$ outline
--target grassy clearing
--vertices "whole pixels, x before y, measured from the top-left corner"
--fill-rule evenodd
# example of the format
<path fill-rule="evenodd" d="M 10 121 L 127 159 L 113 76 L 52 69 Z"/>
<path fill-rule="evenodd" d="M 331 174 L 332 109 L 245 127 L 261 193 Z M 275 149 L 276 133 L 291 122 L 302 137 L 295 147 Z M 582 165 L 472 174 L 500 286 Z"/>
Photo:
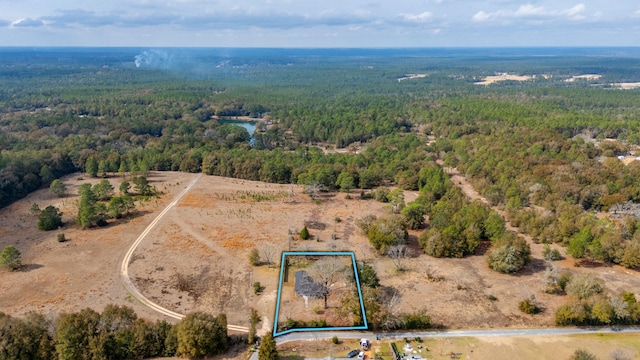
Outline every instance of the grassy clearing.
<path fill-rule="evenodd" d="M 424 339 L 421 343 L 411 340 L 410 344 L 415 352 L 410 355 L 420 355 L 424 358 L 433 359 L 451 359 L 453 354 L 458 355 L 458 359 L 491 360 L 510 360 L 569 359 L 576 349 L 584 349 L 596 355 L 598 359 L 610 359 L 613 351 L 621 351 L 628 355 L 628 359 L 640 359 L 640 337 L 636 334 L 594 334 L 590 335 L 507 337 L 488 337 L 432 338 Z M 323 358 L 330 355 L 330 350 L 333 357 L 343 357 L 349 350 L 359 348 L 358 340 L 354 339 L 343 340 L 337 345 L 331 344 L 330 340 L 306 341 L 285 344 L 280 350 L 285 359 L 294 360 L 306 357 L 317 358 Z M 377 352 L 385 360 L 392 360 L 392 354 L 388 339 L 379 341 L 373 340 L 369 358 L 374 359 Z M 400 352 L 405 351 L 404 347 L 406 343 L 402 338 L 394 341 Z M 422 349 L 418 349 L 418 345 L 422 345 Z"/>
<path fill-rule="evenodd" d="M 345 357 L 348 352 L 353 349 L 359 349 L 360 347 L 358 339 L 341 339 L 339 344 L 333 344 L 331 340 L 311 340 L 288 343 L 278 347 L 279 353 L 281 359 L 294 360 L 305 358 L 323 358 L 331 355 L 333 358 L 341 357 Z"/>
<path fill-rule="evenodd" d="M 379 347 L 373 347 L 375 354 L 384 360 L 393 360 L 393 353 L 390 346 L 388 342 L 381 341 Z"/>

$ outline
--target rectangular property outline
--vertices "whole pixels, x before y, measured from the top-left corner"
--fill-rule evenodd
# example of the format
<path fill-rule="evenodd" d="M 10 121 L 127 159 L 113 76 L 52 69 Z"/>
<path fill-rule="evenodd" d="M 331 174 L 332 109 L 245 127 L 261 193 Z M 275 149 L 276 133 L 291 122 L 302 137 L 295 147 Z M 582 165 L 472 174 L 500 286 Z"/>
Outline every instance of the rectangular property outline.
<path fill-rule="evenodd" d="M 355 258 L 355 254 L 352 252 L 282 252 L 281 265 L 275 314 L 274 320 L 273 335 L 274 337 L 287 334 L 293 332 L 323 331 L 330 330 L 368 330 L 368 325 L 361 289 L 358 272 L 357 264 Z M 284 266 L 286 256 L 315 256 L 313 255 L 330 256 L 334 255 L 345 256 L 350 256 L 352 260 L 352 264 L 354 271 L 354 276 L 359 297 L 363 322 L 362 326 L 342 327 L 307 328 L 301 328 L 289 329 L 281 332 L 277 332 L 278 324 L 278 320 L 280 307 L 281 293 L 283 285 Z"/>

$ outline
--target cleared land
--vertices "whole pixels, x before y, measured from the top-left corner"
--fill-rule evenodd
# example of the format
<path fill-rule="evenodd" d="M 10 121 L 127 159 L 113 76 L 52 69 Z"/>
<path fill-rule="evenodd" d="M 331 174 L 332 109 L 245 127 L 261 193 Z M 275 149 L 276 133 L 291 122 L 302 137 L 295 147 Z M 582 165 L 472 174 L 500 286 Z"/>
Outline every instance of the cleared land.
<path fill-rule="evenodd" d="M 612 86 L 617 87 L 624 90 L 630 90 L 640 88 L 640 82 L 628 82 L 624 83 L 613 83 Z"/>
<path fill-rule="evenodd" d="M 497 82 L 504 81 L 527 81 L 535 79 L 535 76 L 527 75 L 516 75 L 503 73 L 497 75 L 484 77 L 481 81 L 474 83 L 477 85 L 489 85 Z"/>
<path fill-rule="evenodd" d="M 577 80 L 597 80 L 601 78 L 603 76 L 599 74 L 582 74 L 584 75 L 580 75 L 572 76 L 565 80 L 565 82 L 573 82 Z"/>
<path fill-rule="evenodd" d="M 398 82 L 400 82 L 404 80 L 410 80 L 415 79 L 424 78 L 428 76 L 427 74 L 406 74 L 406 75 L 400 78 L 398 78 Z"/>
<path fill-rule="evenodd" d="M 412 253 L 403 266 L 408 270 L 398 274 L 389 258 L 377 256 L 354 222 L 367 214 L 381 216 L 390 212 L 385 204 L 372 200 L 346 199 L 344 193 L 326 194 L 316 203 L 297 186 L 273 184 L 217 177 L 203 176 L 176 207 L 171 210 L 138 248 L 130 265 L 130 276 L 143 294 L 163 306 L 181 313 L 197 310 L 228 313 L 229 324 L 246 325 L 249 307 L 255 307 L 263 318 L 273 319 L 279 270 L 274 266 L 251 267 L 247 259 L 251 248 L 256 247 L 277 263 L 281 250 L 302 251 L 354 250 L 357 260 L 365 260 L 376 269 L 382 284 L 396 288 L 402 293 L 397 311 L 427 310 L 433 321 L 451 328 L 474 328 L 551 326 L 555 309 L 566 301 L 565 297 L 546 294 L 542 291 L 544 268 L 541 245 L 532 244 L 534 261 L 517 275 L 499 274 L 488 269 L 483 251 L 463 259 L 436 259 L 422 254 L 417 245 L 418 231 L 411 231 L 409 245 Z M 90 307 L 100 310 L 108 303 L 127 304 L 147 318 L 160 317 L 131 299 L 119 282 L 118 265 L 127 248 L 152 220 L 194 175 L 184 173 L 164 172 L 151 174 L 152 184 L 165 194 L 143 204 L 137 216 L 103 228 L 83 230 L 68 226 L 63 230 L 70 242 L 56 242 L 56 232 L 41 232 L 36 229 L 36 220 L 28 212 L 30 203 L 37 202 L 41 208 L 49 204 L 60 206 L 68 223 L 74 211 L 75 194 L 60 200 L 53 198 L 47 190 L 36 191 L 27 198 L 0 211 L 0 246 L 14 244 L 22 253 L 26 268 L 14 273 L 3 273 L 0 285 L 0 310 L 18 316 L 34 309 L 50 315 Z M 590 272 L 603 279 L 609 292 L 616 295 L 623 291 L 640 292 L 640 279 L 637 272 L 617 267 L 574 267 L 572 259 L 554 263 L 556 267 L 569 269 L 574 272 Z M 517 302 L 533 294 L 544 307 L 543 313 L 533 316 L 520 313 Z M 78 185 L 89 180 L 79 180 L 78 175 L 64 179 L 71 194 L 76 193 Z M 296 235 L 307 222 L 311 235 L 320 240 L 302 241 Z M 258 280 L 265 289 L 260 295 L 253 294 L 252 284 Z M 273 328 L 269 321 L 262 321 L 262 329 Z M 110 178 L 116 188 L 120 179 Z M 407 201 L 415 193 L 407 193 Z M 498 300 L 489 300 L 489 294 Z"/>
<path fill-rule="evenodd" d="M 80 184 L 88 182 L 95 184 L 102 179 L 83 178 L 79 173 L 63 179 L 69 195 L 63 198 L 56 198 L 45 189 L 34 192 L 24 199 L 0 210 L 0 248 L 13 243 L 22 254 L 24 268 L 14 273 L 2 272 L 0 286 L 0 311 L 13 315 L 23 315 L 30 311 L 37 311 L 53 317 L 58 313 L 75 311 L 88 307 L 101 311 L 104 306 L 111 303 L 131 305 L 144 317 L 157 318 L 156 314 L 131 299 L 119 281 L 118 266 L 128 247 L 149 223 L 184 186 L 194 175 L 185 173 L 167 172 L 150 174 L 149 182 L 164 194 L 138 205 L 134 216 L 98 229 L 82 230 L 69 224 L 77 212 L 77 189 Z M 36 203 L 42 208 L 52 205 L 60 208 L 63 213 L 64 228 L 59 231 L 42 232 L 36 229 L 37 219 L 29 213 L 30 203 Z M 63 231 L 68 241 L 63 243 L 57 242 L 56 235 Z M 111 183 L 117 188 L 122 178 L 109 178 Z M 134 262 L 145 255 L 134 254 Z"/>
<path fill-rule="evenodd" d="M 355 281 L 355 271 L 351 255 L 332 255 L 328 253 L 321 255 L 302 256 L 294 254 L 286 255 L 286 261 L 289 265 L 283 269 L 283 281 L 281 285 L 278 319 L 279 324 L 285 323 L 285 326 L 278 326 L 277 333 L 285 331 L 287 320 L 303 321 L 308 324 L 312 322 L 327 322 L 322 328 L 352 327 L 354 322 L 351 316 L 345 316 L 338 311 L 344 298 L 352 296 L 358 287 Z M 326 308 L 324 297 L 326 293 Z"/>

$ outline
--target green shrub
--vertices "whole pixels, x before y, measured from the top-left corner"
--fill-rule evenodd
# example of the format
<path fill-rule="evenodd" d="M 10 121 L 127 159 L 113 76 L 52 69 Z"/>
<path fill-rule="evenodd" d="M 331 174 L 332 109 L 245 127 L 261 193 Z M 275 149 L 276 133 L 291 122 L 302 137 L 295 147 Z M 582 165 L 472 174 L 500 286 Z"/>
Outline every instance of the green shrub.
<path fill-rule="evenodd" d="M 249 258 L 250 265 L 255 266 L 261 265 L 260 264 L 260 255 L 258 249 L 254 248 L 253 248 L 250 253 Z"/>
<path fill-rule="evenodd" d="M 262 287 L 260 282 L 254 282 L 253 286 L 254 292 L 257 296 L 258 295 L 260 291 L 261 293 Z"/>
<path fill-rule="evenodd" d="M 421 329 L 427 329 L 431 328 L 430 316 L 425 313 L 427 311 L 421 310 L 416 312 L 402 315 L 402 321 L 404 329 L 416 330 Z"/>
<path fill-rule="evenodd" d="M 524 238 L 508 233 L 495 242 L 494 249 L 491 250 L 487 258 L 488 265 L 492 270 L 503 273 L 511 273 L 519 271 L 521 269 L 531 261 L 531 252 L 530 247 Z"/>
<path fill-rule="evenodd" d="M 552 261 L 561 260 L 562 258 L 561 254 L 560 254 L 559 250 L 555 249 L 551 249 L 549 245 L 545 244 L 543 251 L 543 255 L 544 259 L 548 261 Z"/>
<path fill-rule="evenodd" d="M 302 230 L 301 230 L 299 234 L 301 239 L 304 240 L 308 240 L 310 236 L 308 229 L 305 225 Z"/>
<path fill-rule="evenodd" d="M 21 261 L 21 253 L 12 245 L 7 245 L 0 253 L 0 267 L 4 267 L 12 271 L 19 269 L 22 266 Z"/>
<path fill-rule="evenodd" d="M 524 313 L 532 315 L 537 313 L 541 310 L 540 309 L 536 301 L 534 296 L 532 295 L 531 297 L 523 300 L 519 302 L 519 309 Z"/>
<path fill-rule="evenodd" d="M 56 229 L 63 225 L 62 220 L 62 214 L 59 209 L 55 207 L 50 205 L 45 208 L 40 214 L 37 226 L 39 230 L 47 231 Z"/>
<path fill-rule="evenodd" d="M 573 360 L 597 360 L 597 357 L 586 350 L 582 349 L 578 349 L 580 350 L 576 350 L 570 359 Z"/>
<path fill-rule="evenodd" d="M 567 285 L 571 279 L 572 276 L 570 272 L 565 270 L 559 276 L 557 281 L 558 285 L 562 291 L 565 291 L 565 289 Z"/>

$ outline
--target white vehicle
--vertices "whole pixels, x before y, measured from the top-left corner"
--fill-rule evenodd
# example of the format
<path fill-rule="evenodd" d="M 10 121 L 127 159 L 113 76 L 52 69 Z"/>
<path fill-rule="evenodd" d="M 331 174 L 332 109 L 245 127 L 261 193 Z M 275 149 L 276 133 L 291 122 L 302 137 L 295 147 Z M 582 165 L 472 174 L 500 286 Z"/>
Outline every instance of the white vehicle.
<path fill-rule="evenodd" d="M 370 343 L 368 340 L 369 339 L 362 339 L 360 340 L 360 344 L 363 350 L 365 350 L 365 351 L 369 349 Z"/>
<path fill-rule="evenodd" d="M 360 360 L 364 360 L 365 358 L 365 354 L 364 352 L 360 352 L 357 359 Z"/>

